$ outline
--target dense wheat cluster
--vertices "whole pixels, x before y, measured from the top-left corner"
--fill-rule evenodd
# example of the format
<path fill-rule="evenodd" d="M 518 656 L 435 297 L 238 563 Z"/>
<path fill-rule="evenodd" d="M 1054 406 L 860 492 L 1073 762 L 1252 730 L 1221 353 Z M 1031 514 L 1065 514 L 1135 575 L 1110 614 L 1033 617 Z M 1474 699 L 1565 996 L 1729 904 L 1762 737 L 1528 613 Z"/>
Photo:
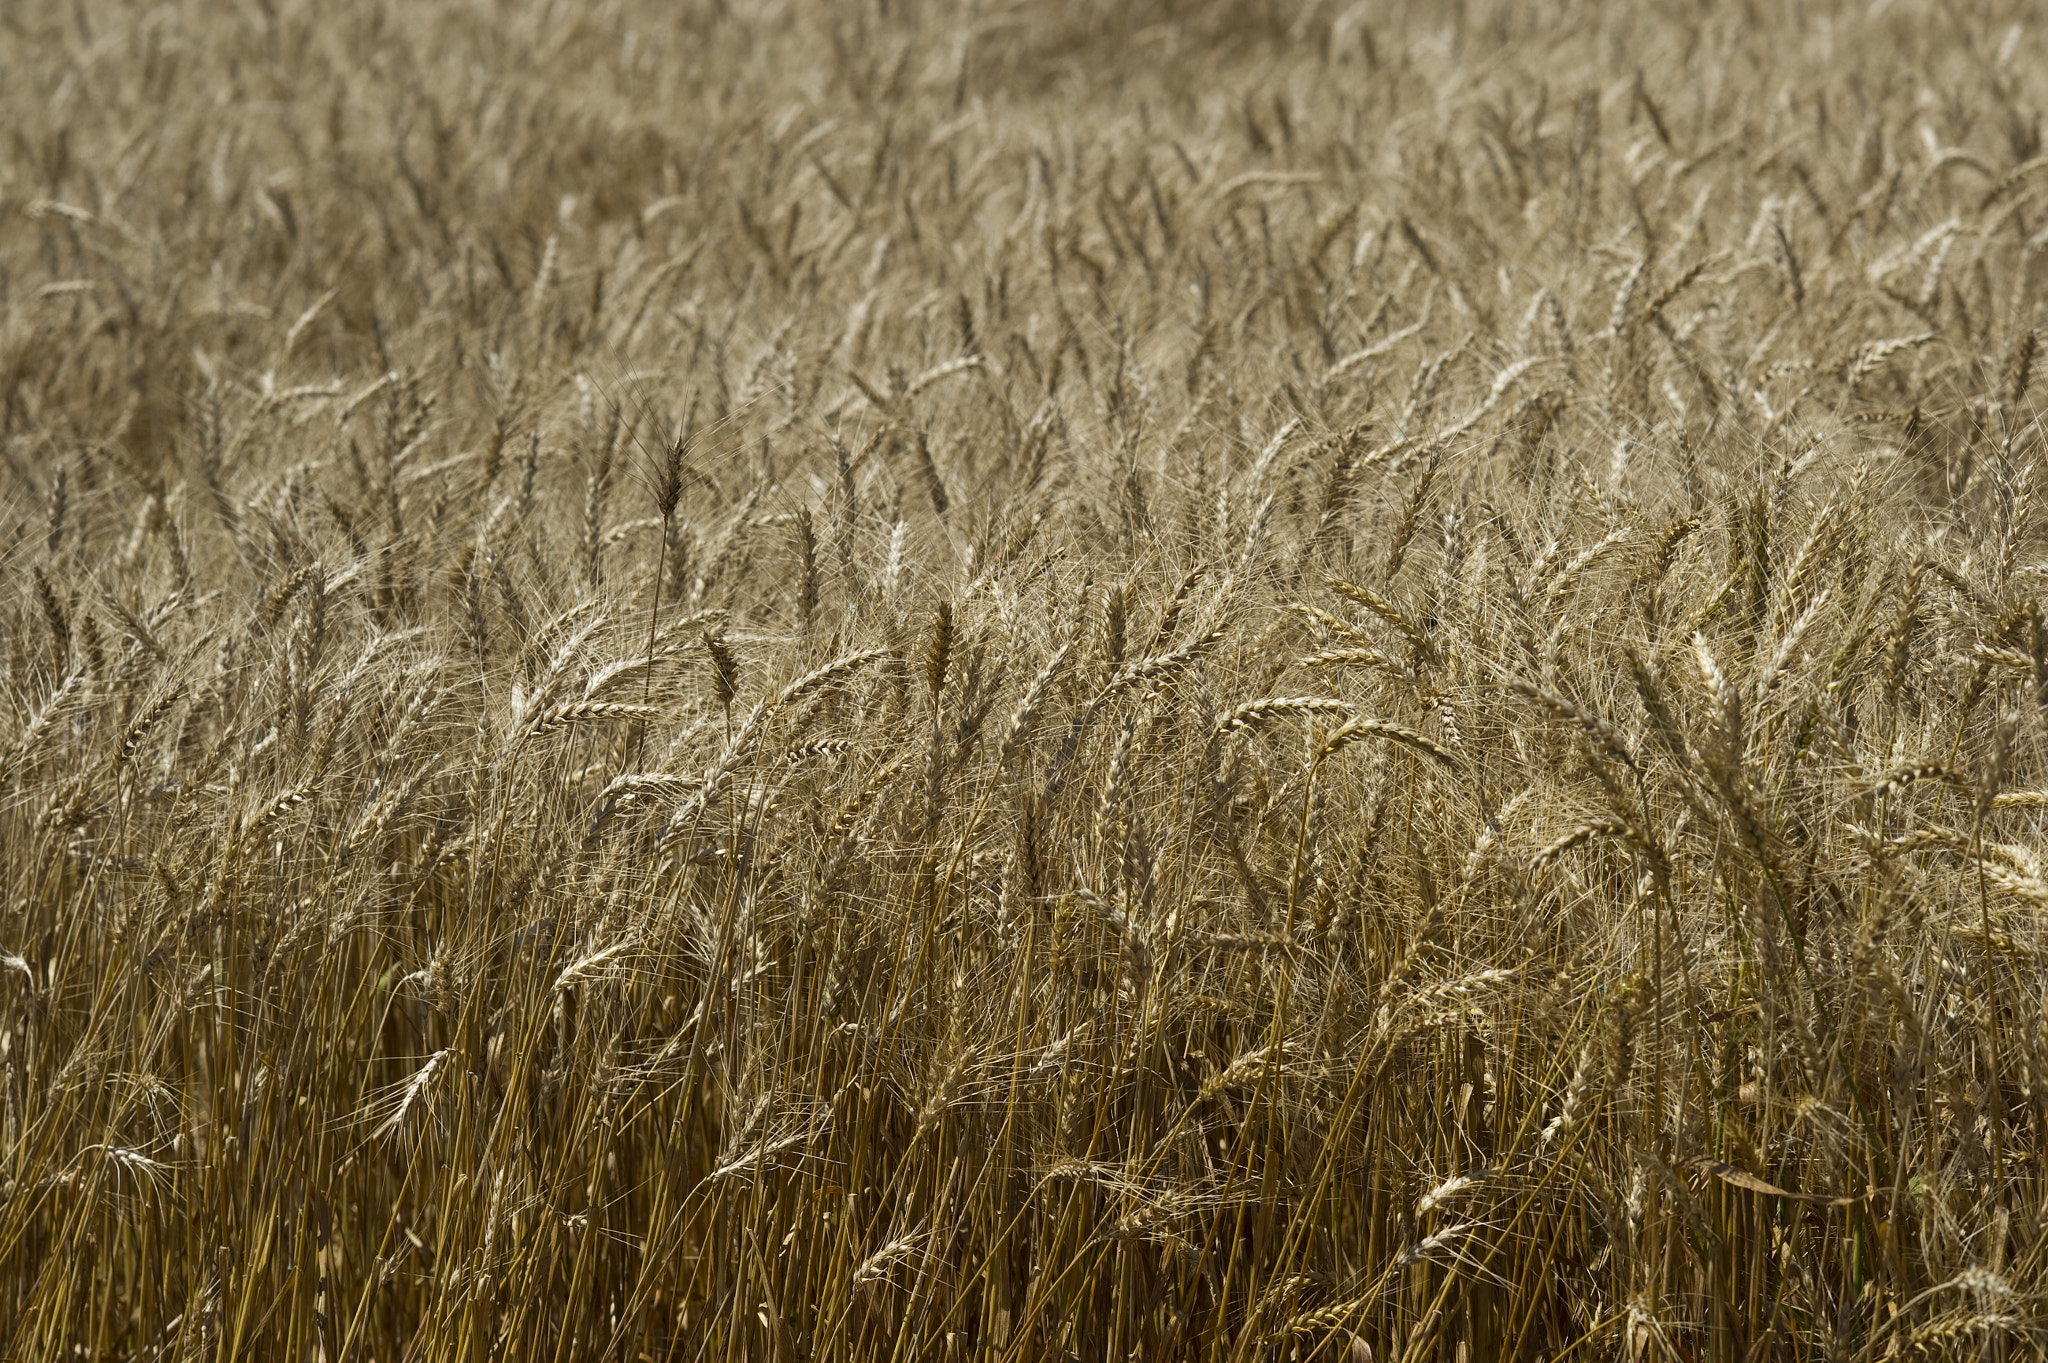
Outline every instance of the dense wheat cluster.
<path fill-rule="evenodd" d="M 17 1359 L 1374 1360 L 2040 1357 L 2048 1235 L 2048 624 L 2035 372 L 2048 227 L 2043 38 L 2023 4 L 1184 3 L 352 4 L 29 0 L 0 24 L 0 1354 Z"/>

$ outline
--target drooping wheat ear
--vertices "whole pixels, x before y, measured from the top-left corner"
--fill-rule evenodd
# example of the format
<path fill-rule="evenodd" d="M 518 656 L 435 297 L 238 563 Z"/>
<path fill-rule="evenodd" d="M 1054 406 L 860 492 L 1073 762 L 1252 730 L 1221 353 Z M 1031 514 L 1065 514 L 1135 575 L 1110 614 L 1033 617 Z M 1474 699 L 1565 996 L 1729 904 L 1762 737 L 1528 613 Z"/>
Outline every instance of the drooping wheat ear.
<path fill-rule="evenodd" d="M 1959 789 L 1966 789 L 1970 783 L 1961 775 L 1940 762 L 1924 762 L 1899 768 L 1883 778 L 1867 792 L 1868 798 L 1880 799 L 1916 783 L 1933 782 Z"/>
<path fill-rule="evenodd" d="M 684 796 L 697 787 L 695 778 L 669 773 L 627 773 L 614 778 L 599 792 L 598 801 L 600 806 L 620 797 L 656 796 Z"/>
<path fill-rule="evenodd" d="M 1675 565 L 1685 541 L 1700 528 L 1702 522 L 1699 516 L 1675 517 L 1659 541 L 1658 548 L 1646 564 L 1639 580 L 1641 586 L 1654 589 L 1667 578 Z"/>
<path fill-rule="evenodd" d="M 1859 347 L 1844 365 L 1842 371 L 1845 386 L 1852 394 L 1860 384 L 1893 356 L 1919 347 L 1938 339 L 1935 333 L 1927 332 L 1873 341 Z"/>
<path fill-rule="evenodd" d="M 1333 577 L 1328 580 L 1333 590 L 1362 605 L 1400 632 L 1409 642 L 1419 662 L 1425 661 L 1433 663 L 1441 660 L 1439 653 L 1427 634 L 1407 612 L 1370 588 L 1354 582 Z"/>
<path fill-rule="evenodd" d="M 724 608 L 701 609 L 670 620 L 661 626 L 654 636 L 654 646 L 647 651 L 649 655 L 659 658 L 667 658 L 685 647 L 685 636 L 691 642 L 699 642 L 707 632 L 722 632 L 730 623 L 731 611 Z"/>
<path fill-rule="evenodd" d="M 1475 1223 L 1467 1221 L 1451 1223 L 1403 1249 L 1396 1262 L 1404 1266 L 1418 1262 L 1456 1241 L 1469 1235 L 1476 1229 Z"/>
<path fill-rule="evenodd" d="M 1938 850 L 1967 856 L 1971 841 L 1967 836 L 1953 829 L 1924 827 L 1887 839 L 1868 829 L 1856 829 L 1851 836 L 1874 858 L 1881 860 L 1894 860 L 1916 856 L 1926 852 Z"/>
<path fill-rule="evenodd" d="M 1558 717 L 1571 721 L 1598 744 L 1606 754 L 1637 773 L 1641 771 L 1640 765 L 1623 737 L 1611 722 L 1590 707 L 1580 704 L 1525 678 L 1514 678 L 1509 681 L 1509 689 L 1535 702 Z"/>
<path fill-rule="evenodd" d="M 381 799 L 366 815 L 344 845 L 344 854 L 352 856 L 369 846 L 403 816 L 418 793 L 439 770 L 442 754 L 433 753 L 420 760 L 415 760 L 407 777 Z"/>
<path fill-rule="evenodd" d="M 267 595 L 259 606 L 258 614 L 265 629 L 272 629 L 276 627 L 293 598 L 313 579 L 316 569 L 312 564 L 300 568 L 289 574 Z"/>
<path fill-rule="evenodd" d="M 602 620 L 590 618 L 599 614 L 602 603 L 593 599 L 586 599 L 565 609 L 549 619 L 535 633 L 522 651 L 517 664 L 520 671 L 530 673 L 539 668 L 540 675 L 548 675 L 558 671 L 573 659 L 576 650 L 602 624 Z"/>
<path fill-rule="evenodd" d="M 2030 1328 L 2030 1319 L 2014 1311 L 1999 1312 L 1957 1312 L 1941 1316 L 1914 1329 L 1907 1342 L 1907 1353 L 1944 1356 L 1944 1346 L 1965 1336 L 1986 1336 L 1966 1356 L 1987 1356 L 1980 1351 L 1988 1344 L 1990 1335 L 2014 1333 Z"/>
<path fill-rule="evenodd" d="M 648 721 L 660 718 L 662 712 L 658 706 L 598 701 L 580 701 L 553 707 L 539 715 L 526 733 L 526 738 L 534 738 L 568 725 L 625 719 Z"/>
<path fill-rule="evenodd" d="M 1299 659 L 1295 665 L 1304 668 L 1322 667 L 1369 666 L 1385 672 L 1413 686 L 1419 685 L 1420 675 L 1407 664 L 1374 647 L 1326 649 Z"/>
<path fill-rule="evenodd" d="M 643 697 L 651 692 L 652 673 L 656 665 L 675 651 L 671 648 L 608 663 L 593 672 L 586 681 L 580 699 L 587 702 L 604 699 L 606 693 L 637 672 L 647 674 Z"/>
<path fill-rule="evenodd" d="M 1688 748 L 1684 732 L 1665 698 L 1662 677 L 1652 662 L 1644 657 L 1632 644 L 1624 647 L 1624 658 L 1638 693 L 1650 720 L 1650 736 L 1673 757 L 1682 763 L 1687 759 Z"/>
<path fill-rule="evenodd" d="M 1657 294 L 1645 308 L 1642 315 L 1645 321 L 1653 322 L 1662 317 L 1663 311 L 1708 271 L 1728 258 L 1728 251 L 1716 251 L 1704 256 L 1682 272 Z"/>
<path fill-rule="evenodd" d="M 1373 718 L 1358 718 L 1344 724 L 1330 734 L 1320 749 L 1320 757 L 1327 757 L 1354 742 L 1371 737 L 1381 738 L 1407 746 L 1454 771 L 1462 771 L 1465 765 L 1458 756 L 1417 731 L 1392 722 Z"/>
<path fill-rule="evenodd" d="M 1291 1336 L 1322 1333 L 1343 1327 L 1378 1300 L 1380 1294 L 1376 1291 L 1319 1308 L 1289 1320 L 1269 1337 L 1270 1341 L 1277 1342 Z M 1367 1345 L 1364 1358 L 1371 1359 L 1371 1350 Z"/>
<path fill-rule="evenodd" d="M 731 1179 L 771 1160 L 777 1155 L 804 1144 L 810 1138 L 808 1133 L 800 1131 L 778 1139 L 756 1144 L 744 1150 L 732 1152 L 719 1162 L 705 1178 L 706 1185 Z"/>
<path fill-rule="evenodd" d="M 1452 1176 L 1427 1192 L 1417 1201 L 1414 1214 L 1420 1219 L 1451 1200 L 1478 1186 L 1494 1176 L 1496 1171 L 1483 1167 Z"/>
<path fill-rule="evenodd" d="M 1163 685 L 1199 660 L 1202 655 L 1221 641 L 1225 632 L 1219 628 L 1190 642 L 1175 650 L 1131 663 L 1119 669 L 1091 702 L 1089 708 L 1091 715 L 1114 697 L 1131 688 L 1142 684 Z"/>
<path fill-rule="evenodd" d="M 1250 574 L 1262 554 L 1272 517 L 1279 501 L 1279 492 L 1267 494 L 1255 510 L 1248 526 L 1238 558 L 1232 570 L 1232 577 Z"/>
<path fill-rule="evenodd" d="M 1599 818 L 1582 823 L 1535 854 L 1528 863 L 1528 871 L 1533 876 L 1567 853 L 1597 838 L 1604 837 L 1616 838 L 1644 851 L 1649 851 L 1649 841 L 1641 832 L 1622 820 L 1610 818 Z"/>
<path fill-rule="evenodd" d="M 1348 643 L 1365 643 L 1369 637 L 1351 622 L 1310 603 L 1292 602 L 1289 608 L 1301 617 L 1325 644 L 1341 641 Z"/>
<path fill-rule="evenodd" d="M 89 809 L 93 783 L 82 773 L 65 778 L 60 782 L 40 811 L 34 824 L 36 833 L 58 832 L 82 826 L 90 820 Z"/>
<path fill-rule="evenodd" d="M 1297 715 L 1336 714 L 1349 716 L 1355 714 L 1355 708 L 1348 702 L 1331 698 L 1300 696 L 1263 698 L 1245 702 L 1232 709 L 1215 725 L 1215 733 L 1222 735 L 1261 725 L 1271 719 Z"/>
<path fill-rule="evenodd" d="M 909 764 L 913 755 L 907 752 L 899 755 L 881 767 L 843 807 L 826 830 L 820 845 L 828 851 L 836 850 L 863 814 Z"/>
<path fill-rule="evenodd" d="M 788 685 L 769 703 L 771 710 L 786 709 L 870 663 L 887 656 L 887 649 L 874 648 L 842 656 L 816 668 Z"/>
<path fill-rule="evenodd" d="M 1440 461 L 1443 451 L 1454 446 L 1456 442 L 1494 410 L 1526 373 L 1545 361 L 1542 356 L 1527 356 L 1503 367 L 1496 375 L 1485 397 L 1449 426 L 1432 434 L 1432 463 Z"/>
<path fill-rule="evenodd" d="M 852 1285 L 858 1289 L 883 1280 L 894 1265 L 909 1257 L 928 1239 L 928 1233 L 916 1232 L 888 1242 L 860 1263 L 852 1276 Z"/>
<path fill-rule="evenodd" d="M 1624 525 L 1611 531 L 1567 561 L 1545 592 L 1540 613 L 1546 620 L 1558 610 L 1589 568 L 1619 546 L 1633 537 L 1633 528 Z"/>
<path fill-rule="evenodd" d="M 87 1147 L 102 1154 L 116 1169 L 136 1180 L 138 1184 L 160 1191 L 168 1190 L 172 1183 L 173 1166 L 135 1149 L 110 1145 Z"/>
<path fill-rule="evenodd" d="M 268 826 L 310 798 L 314 791 L 316 782 L 310 780 L 293 787 L 267 805 L 248 821 L 243 835 L 246 843 L 253 844 Z"/>
<path fill-rule="evenodd" d="M 827 738 L 796 745 L 784 753 L 780 763 L 787 768 L 797 766 L 815 757 L 827 757 L 838 756 L 853 751 L 856 746 L 854 740 L 843 738 Z"/>

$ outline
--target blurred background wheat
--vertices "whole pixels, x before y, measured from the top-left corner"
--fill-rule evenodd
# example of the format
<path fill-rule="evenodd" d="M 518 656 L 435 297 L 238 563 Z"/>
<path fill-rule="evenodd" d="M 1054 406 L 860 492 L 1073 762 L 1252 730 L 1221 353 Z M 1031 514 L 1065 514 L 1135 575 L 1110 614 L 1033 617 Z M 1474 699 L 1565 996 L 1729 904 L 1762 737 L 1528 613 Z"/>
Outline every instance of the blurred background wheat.
<path fill-rule="evenodd" d="M 2042 35 L 2025 3 L 1193 3 L 353 4 L 24 0 L 0 22 L 0 1354 L 20 1359 L 1223 1360 L 2026 1358 L 2043 1353 L 2048 653 L 2034 383 L 2048 212 Z"/>

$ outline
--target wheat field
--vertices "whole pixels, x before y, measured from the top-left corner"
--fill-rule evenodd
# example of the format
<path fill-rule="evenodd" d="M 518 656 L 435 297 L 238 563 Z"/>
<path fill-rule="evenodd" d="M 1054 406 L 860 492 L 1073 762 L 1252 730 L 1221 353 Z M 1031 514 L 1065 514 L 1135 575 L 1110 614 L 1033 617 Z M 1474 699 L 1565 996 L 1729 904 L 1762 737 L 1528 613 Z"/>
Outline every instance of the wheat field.
<path fill-rule="evenodd" d="M 2048 633 L 2036 365 L 2048 227 L 2042 16 L 2025 3 L 1164 0 L 374 3 L 16 0 L 0 16 L 0 1357 L 28 1360 L 1446 1360 L 2036 1359 L 2048 1351 Z"/>

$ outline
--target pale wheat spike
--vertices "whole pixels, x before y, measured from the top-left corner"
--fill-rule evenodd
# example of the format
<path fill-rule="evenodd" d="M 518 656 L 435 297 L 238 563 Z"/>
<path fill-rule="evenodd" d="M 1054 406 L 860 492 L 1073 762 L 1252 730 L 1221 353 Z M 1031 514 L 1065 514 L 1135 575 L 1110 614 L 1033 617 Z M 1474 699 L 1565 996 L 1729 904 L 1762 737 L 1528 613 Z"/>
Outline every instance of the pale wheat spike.
<path fill-rule="evenodd" d="M 589 618 L 600 610 L 600 601 L 586 599 L 567 608 L 544 623 L 533 635 L 523 650 L 517 663 L 522 670 L 549 656 L 558 641 L 588 622 Z"/>
<path fill-rule="evenodd" d="M 12 750 L 0 765 L 0 773 L 27 761 L 52 730 L 65 709 L 84 687 L 87 677 L 85 671 L 70 673 L 30 719 Z"/>
<path fill-rule="evenodd" d="M 757 702 L 717 759 L 699 780 L 698 790 L 675 811 L 660 837 L 665 842 L 679 836 L 723 789 L 737 767 L 750 752 L 773 713 L 799 701 L 866 664 L 886 656 L 886 650 L 871 649 L 839 657 L 797 679 L 773 697 Z"/>
<path fill-rule="evenodd" d="M 771 709 L 782 709 L 794 704 L 848 674 L 887 655 L 887 649 L 874 648 L 841 656 L 811 671 L 785 687 L 771 702 Z"/>
<path fill-rule="evenodd" d="M 1175 650 L 1127 665 L 1114 674 L 1090 705 L 1091 712 L 1130 687 L 1141 684 L 1161 685 L 1192 665 L 1205 653 L 1221 641 L 1225 632 L 1218 628 Z"/>
<path fill-rule="evenodd" d="M 1454 1222 L 1404 1248 L 1395 1261 L 1402 1265 L 1411 1264 L 1424 1259 L 1470 1233 L 1475 1228 L 1472 1222 Z"/>
<path fill-rule="evenodd" d="M 1347 702 L 1331 698 L 1300 696 L 1263 698 L 1242 703 L 1234 708 L 1217 723 L 1214 730 L 1217 734 L 1226 734 L 1262 724 L 1270 719 L 1298 715 L 1351 715 L 1355 713 L 1354 707 Z"/>
<path fill-rule="evenodd" d="M 1340 1328 L 1379 1298 L 1377 1293 L 1370 1293 L 1320 1308 L 1291 1319 L 1269 1338 L 1277 1341 L 1296 1335 L 1319 1333 Z M 1365 1355 L 1369 1360 L 1371 1351 L 1368 1347 Z"/>
<path fill-rule="evenodd" d="M 662 711 L 656 706 L 618 702 L 581 701 L 553 707 L 539 716 L 527 733 L 527 737 L 537 737 L 557 729 L 577 724 L 627 719 L 649 721 L 661 718 Z"/>
<path fill-rule="evenodd" d="M 1640 848 L 1646 846 L 1647 840 L 1631 826 L 1617 819 L 1601 818 L 1580 824 L 1533 856 L 1528 863 L 1529 874 L 1536 874 L 1565 854 L 1598 837 L 1615 837 Z"/>
<path fill-rule="evenodd" d="M 1788 669 L 1802 639 L 1831 598 L 1832 589 L 1823 589 L 1792 624 L 1776 648 L 1757 685 L 1758 698 L 1766 697 L 1774 690 Z"/>
<path fill-rule="evenodd" d="M 600 803 L 622 796 L 659 795 L 685 795 L 697 787 L 695 778 L 669 773 L 629 773 L 613 777 L 600 792 L 598 799 Z"/>
<path fill-rule="evenodd" d="M 1323 650 L 1300 658 L 1295 666 L 1306 668 L 1330 666 L 1370 666 L 1384 671 L 1413 685 L 1418 683 L 1420 677 L 1411 667 L 1376 648 L 1368 647 Z"/>
<path fill-rule="evenodd" d="M 1357 718 L 1344 724 L 1330 734 L 1320 749 L 1321 756 L 1328 757 L 1349 744 L 1368 737 L 1382 738 L 1410 747 L 1453 771 L 1462 771 L 1465 765 L 1455 754 L 1415 730 L 1388 721 L 1371 718 Z"/>
<path fill-rule="evenodd" d="M 1067 640 L 1057 648 L 1032 681 L 1012 716 L 999 750 L 1001 763 L 1007 764 L 1026 739 L 1037 718 L 1048 690 L 1063 669 L 1072 647 L 1072 640 Z"/>
<path fill-rule="evenodd" d="M 856 1289 L 883 1279 L 894 1265 L 917 1251 L 928 1238 L 928 1233 L 918 1232 L 888 1242 L 860 1263 L 853 1274 L 852 1284 Z"/>
<path fill-rule="evenodd" d="M 1482 1167 L 1451 1177 L 1428 1191 L 1416 1202 L 1415 1215 L 1419 1218 L 1428 1214 L 1452 1199 L 1462 1195 L 1493 1177 L 1495 1170 Z"/>
<path fill-rule="evenodd" d="M 618 685 L 622 679 L 631 677 L 633 673 L 650 668 L 662 660 L 663 654 L 659 651 L 618 661 L 606 665 L 593 673 L 585 685 L 581 700 L 586 702 L 599 701 L 606 691 Z"/>
<path fill-rule="evenodd" d="M 1852 392 L 1871 374 L 1893 356 L 1919 347 L 1937 339 L 1935 333 L 1925 332 L 1870 342 L 1860 347 L 1843 366 L 1844 385 Z"/>
<path fill-rule="evenodd" d="M 635 947 L 635 942 L 629 938 L 588 954 L 572 963 L 564 969 L 551 986 L 555 992 L 566 990 L 580 981 L 598 974 L 601 968 Z"/>
<path fill-rule="evenodd" d="M 1960 789 L 1970 784 L 1966 778 L 1941 762 L 1926 762 L 1906 766 L 1895 770 L 1884 777 L 1866 793 L 1871 798 L 1881 798 L 1915 784 L 1931 782 Z"/>
<path fill-rule="evenodd" d="M 395 1111 L 371 1133 L 371 1140 L 380 1139 L 400 1128 L 413 1108 L 420 1100 L 448 1058 L 450 1051 L 445 1048 L 432 1054 L 409 1081 Z"/>
<path fill-rule="evenodd" d="M 1538 1150 L 1546 1150 L 1566 1137 L 1581 1118 L 1593 1078 L 1594 1046 L 1589 1041 L 1580 1051 L 1576 1067 L 1567 1087 L 1558 1113 L 1545 1127 L 1539 1137 Z"/>
<path fill-rule="evenodd" d="M 244 837 L 252 842 L 272 823 L 311 797 L 315 784 L 312 780 L 296 786 L 274 800 L 247 823 Z"/>
<path fill-rule="evenodd" d="M 856 745 L 853 740 L 842 738 L 827 738 L 798 745 L 789 749 L 782 758 L 782 766 L 794 767 L 816 757 L 834 757 L 853 751 Z"/>
<path fill-rule="evenodd" d="M 1544 707 L 1559 717 L 1572 721 L 1589 737 L 1595 739 L 1608 754 L 1633 771 L 1641 771 L 1640 764 L 1623 737 L 1605 717 L 1589 707 L 1573 701 L 1539 684 L 1524 678 L 1513 678 L 1508 684 L 1510 689 Z"/>
<path fill-rule="evenodd" d="M 1328 580 L 1332 589 L 1364 606 L 1403 634 L 1420 657 L 1433 661 L 1439 660 L 1438 650 L 1428 636 L 1408 613 L 1370 588 L 1348 580 L 1333 577 Z"/>

